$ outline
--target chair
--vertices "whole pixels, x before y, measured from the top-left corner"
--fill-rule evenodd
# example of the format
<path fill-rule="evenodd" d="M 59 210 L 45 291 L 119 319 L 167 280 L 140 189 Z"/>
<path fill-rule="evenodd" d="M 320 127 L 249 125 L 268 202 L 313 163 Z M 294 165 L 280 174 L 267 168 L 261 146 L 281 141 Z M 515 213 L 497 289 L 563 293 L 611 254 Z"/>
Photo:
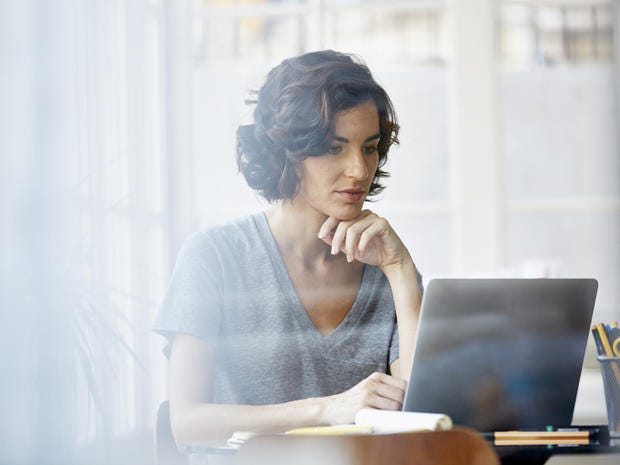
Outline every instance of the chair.
<path fill-rule="evenodd" d="M 458 428 L 447 431 L 431 431 L 378 435 L 305 436 L 260 436 L 250 440 L 240 449 L 235 458 L 235 465 L 417 465 L 499 465 L 500 461 L 493 447 L 483 438 L 472 430 Z"/>
<path fill-rule="evenodd" d="M 169 401 L 166 400 L 160 404 L 158 408 L 154 433 L 154 441 L 155 465 L 187 465 L 187 458 L 179 451 L 173 438 L 170 419 Z"/>

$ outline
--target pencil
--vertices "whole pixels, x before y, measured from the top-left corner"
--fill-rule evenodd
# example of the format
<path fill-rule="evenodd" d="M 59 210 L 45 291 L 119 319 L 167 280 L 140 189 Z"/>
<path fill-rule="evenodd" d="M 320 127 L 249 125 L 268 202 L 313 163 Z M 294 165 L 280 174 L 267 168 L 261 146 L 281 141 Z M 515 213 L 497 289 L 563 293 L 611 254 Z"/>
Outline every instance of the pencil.
<path fill-rule="evenodd" d="M 598 355 L 605 355 L 605 353 L 603 345 L 602 345 L 600 337 L 598 333 L 597 327 L 596 325 L 592 325 L 591 330 L 593 338 L 594 339 L 597 350 Z"/>
<path fill-rule="evenodd" d="M 494 440 L 538 440 L 561 439 L 569 440 L 576 439 L 587 439 L 591 436 L 589 431 L 499 431 L 494 433 Z"/>
<path fill-rule="evenodd" d="M 609 357 L 613 357 L 614 355 L 605 330 L 603 323 L 597 323 L 597 329 L 605 354 Z M 620 388 L 620 371 L 618 368 L 617 364 L 612 361 L 610 364 L 618 385 Z"/>
<path fill-rule="evenodd" d="M 368 434 L 373 432 L 373 426 L 355 425 L 356 424 L 346 425 L 319 426 L 301 427 L 286 431 L 285 434 L 292 435 L 332 435 L 355 434 Z"/>
<path fill-rule="evenodd" d="M 571 439 L 561 438 L 559 439 L 500 439 L 494 441 L 494 445 L 498 446 L 507 445 L 585 445 L 590 443 L 589 438 L 575 438 Z"/>
<path fill-rule="evenodd" d="M 603 323 L 598 323 L 596 326 L 602 346 L 604 350 L 604 355 L 608 356 L 613 357 L 613 352 L 607 336 L 607 331 L 606 333 L 605 327 Z"/>

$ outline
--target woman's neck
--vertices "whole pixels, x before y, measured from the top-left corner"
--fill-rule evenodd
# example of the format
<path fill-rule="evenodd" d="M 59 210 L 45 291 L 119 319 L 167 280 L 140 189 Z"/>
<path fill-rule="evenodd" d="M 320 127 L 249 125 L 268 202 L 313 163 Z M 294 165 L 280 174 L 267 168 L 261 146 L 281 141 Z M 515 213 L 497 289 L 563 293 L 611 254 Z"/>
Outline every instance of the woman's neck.
<path fill-rule="evenodd" d="M 289 201 L 282 201 L 273 209 L 267 212 L 268 222 L 281 253 L 285 258 L 303 261 L 307 266 L 314 267 L 342 257 L 332 256 L 328 245 L 318 238 L 318 232 L 320 227 L 327 218 L 326 215 L 312 208 L 304 208 Z"/>

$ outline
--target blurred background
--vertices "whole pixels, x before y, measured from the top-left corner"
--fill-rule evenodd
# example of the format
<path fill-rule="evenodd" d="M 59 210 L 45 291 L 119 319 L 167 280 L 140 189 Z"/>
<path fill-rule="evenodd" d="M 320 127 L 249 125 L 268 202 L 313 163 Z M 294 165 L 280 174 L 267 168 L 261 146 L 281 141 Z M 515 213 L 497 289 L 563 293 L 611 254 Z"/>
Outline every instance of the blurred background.
<path fill-rule="evenodd" d="M 0 2 L 0 300 L 1 306 L 0 463 L 152 463 L 152 436 L 156 408 L 167 396 L 166 362 L 161 352 L 163 341 L 149 331 L 181 244 L 190 232 L 266 207 L 238 176 L 234 160 L 234 129 L 251 115 L 243 101 L 271 67 L 293 54 L 327 48 L 359 54 L 391 95 L 402 123 L 401 145 L 390 153 L 388 189 L 372 208 L 389 219 L 411 251 L 426 280 L 438 276 L 589 277 L 600 280 L 594 322 L 620 319 L 620 6 L 619 0 L 288 0 L 25 0 Z M 574 421 L 604 423 L 604 402 L 598 369 L 590 340 Z"/>

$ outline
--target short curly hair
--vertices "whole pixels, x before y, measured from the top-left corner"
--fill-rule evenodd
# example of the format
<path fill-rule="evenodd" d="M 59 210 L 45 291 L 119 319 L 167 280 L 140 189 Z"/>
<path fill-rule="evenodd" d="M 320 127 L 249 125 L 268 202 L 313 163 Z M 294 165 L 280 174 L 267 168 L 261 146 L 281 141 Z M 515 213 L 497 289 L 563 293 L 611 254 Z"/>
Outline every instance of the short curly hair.
<path fill-rule="evenodd" d="M 236 164 L 250 186 L 271 203 L 284 199 L 291 199 L 296 195 L 299 184 L 298 168 L 303 160 L 310 156 L 318 156 L 327 152 L 333 140 L 335 113 L 352 108 L 370 100 L 375 102 L 379 114 L 380 137 L 378 144 L 379 163 L 369 189 L 369 198 L 385 189 L 380 180 L 390 174 L 381 168 L 386 164 L 389 148 L 398 141 L 399 126 L 394 108 L 385 90 L 376 82 L 367 66 L 356 56 L 329 50 L 308 53 L 285 60 L 269 72 L 264 84 L 256 94 L 257 98 L 248 102 L 256 105 L 254 112 L 254 124 L 238 126 L 237 135 Z"/>

